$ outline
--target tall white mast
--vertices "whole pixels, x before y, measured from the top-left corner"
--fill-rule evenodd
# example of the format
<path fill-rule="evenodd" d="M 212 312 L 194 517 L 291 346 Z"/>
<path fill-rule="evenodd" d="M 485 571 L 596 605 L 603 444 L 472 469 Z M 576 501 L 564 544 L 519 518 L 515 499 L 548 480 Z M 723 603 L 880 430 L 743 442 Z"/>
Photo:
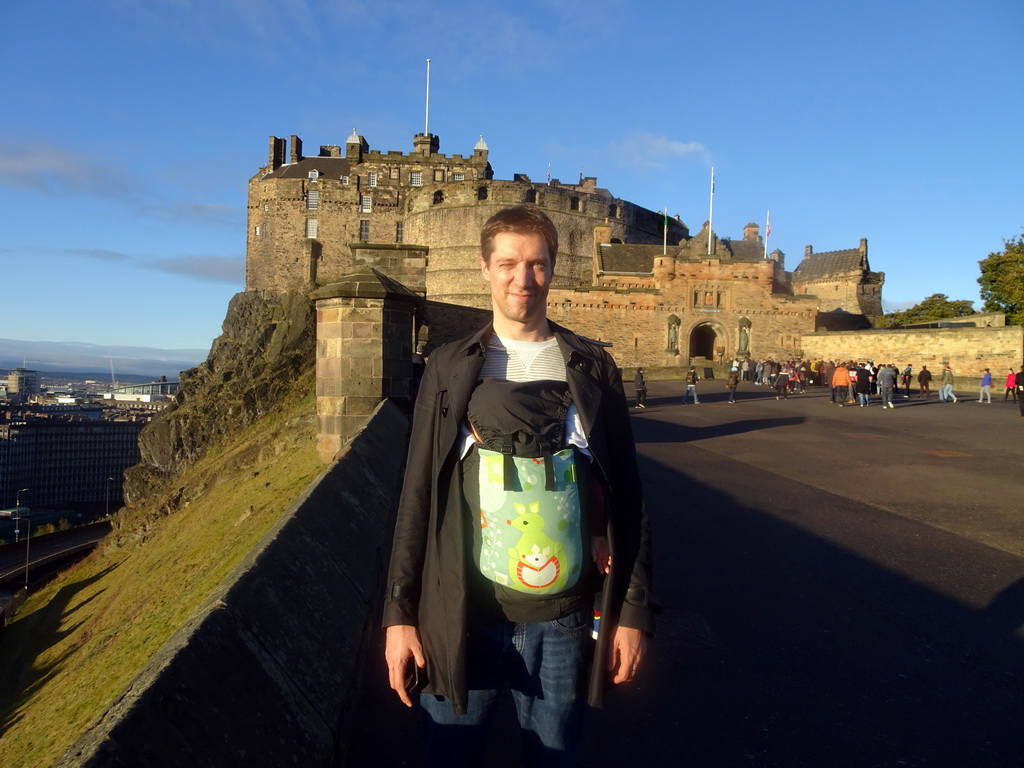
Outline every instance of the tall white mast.
<path fill-rule="evenodd" d="M 430 77 L 430 59 L 426 58 L 426 99 L 425 122 L 425 134 L 429 135 L 429 99 Z"/>
<path fill-rule="evenodd" d="M 713 230 L 712 226 L 713 216 L 713 200 L 715 188 L 714 173 L 714 167 L 711 167 L 711 174 L 710 196 L 709 211 L 709 220 L 708 225 L 709 233 L 708 237 L 707 254 L 711 256 L 712 246 Z"/>

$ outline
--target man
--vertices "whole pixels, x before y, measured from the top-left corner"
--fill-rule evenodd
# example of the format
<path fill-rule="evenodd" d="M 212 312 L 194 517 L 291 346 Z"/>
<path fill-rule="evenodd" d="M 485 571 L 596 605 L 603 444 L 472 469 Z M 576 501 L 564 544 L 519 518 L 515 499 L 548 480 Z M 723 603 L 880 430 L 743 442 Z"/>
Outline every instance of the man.
<path fill-rule="evenodd" d="M 945 365 L 941 375 L 938 395 L 940 402 L 950 401 L 955 404 L 957 399 L 954 393 L 955 379 L 949 364 Z"/>
<path fill-rule="evenodd" d="M 727 376 L 726 386 L 729 391 L 729 395 L 728 404 L 735 404 L 735 396 L 739 378 L 739 371 L 734 367 L 730 369 L 730 370 Z"/>
<path fill-rule="evenodd" d="M 1021 417 L 1024 417 L 1024 365 L 1022 365 L 1019 372 L 1015 375 L 1015 381 L 1018 403 Z"/>
<path fill-rule="evenodd" d="M 415 408 L 406 475 L 397 516 L 384 612 L 389 683 L 408 707 L 418 671 L 427 681 L 421 695 L 430 765 L 478 765 L 485 741 L 485 729 L 502 685 L 510 683 L 519 717 L 526 763 L 531 766 L 574 765 L 585 702 L 599 706 L 605 684 L 631 681 L 644 654 L 646 634 L 652 632 L 648 527 L 629 416 L 618 368 L 603 348 L 552 323 L 546 318 L 546 303 L 558 247 L 558 231 L 540 208 L 524 206 L 498 211 L 481 232 L 481 272 L 491 289 L 492 324 L 473 335 L 432 352 Z M 594 615 L 594 592 L 603 585 L 599 632 L 588 686 L 585 666 Z M 552 492 L 569 503 L 555 521 L 544 519 Z M 567 456 L 577 462 L 568 473 L 550 469 Z M 507 498 L 520 499 L 507 511 L 499 505 Z M 524 478 L 534 469 L 539 477 L 528 483 Z M 524 447 L 537 453 L 519 456 Z"/>
<path fill-rule="evenodd" d="M 922 365 L 922 368 L 918 375 L 919 391 L 919 398 L 928 399 L 930 392 L 930 383 L 932 379 L 932 373 L 928 370 L 926 365 Z"/>
<path fill-rule="evenodd" d="M 989 404 L 992 402 L 991 397 L 992 375 L 990 369 L 986 367 L 984 368 L 980 388 L 978 401 L 980 404 L 983 400 Z"/>
<path fill-rule="evenodd" d="M 894 365 L 888 364 L 882 366 L 877 375 L 877 381 L 882 401 L 882 408 L 894 409 L 893 400 L 894 392 L 896 388 L 896 371 Z"/>
<path fill-rule="evenodd" d="M 682 404 L 686 404 L 688 396 L 692 396 L 694 404 L 700 404 L 697 393 L 697 388 L 698 376 L 695 367 L 691 366 L 685 378 L 686 388 L 682 398 Z"/>
<path fill-rule="evenodd" d="M 647 394 L 647 390 L 643 373 L 644 371 L 643 367 L 638 367 L 637 371 L 634 378 L 634 387 L 636 398 L 636 408 L 646 408 L 645 402 Z"/>
<path fill-rule="evenodd" d="M 832 402 L 837 402 L 843 408 L 849 391 L 851 381 L 850 376 L 850 371 L 845 363 L 841 363 L 835 367 L 832 380 Z"/>

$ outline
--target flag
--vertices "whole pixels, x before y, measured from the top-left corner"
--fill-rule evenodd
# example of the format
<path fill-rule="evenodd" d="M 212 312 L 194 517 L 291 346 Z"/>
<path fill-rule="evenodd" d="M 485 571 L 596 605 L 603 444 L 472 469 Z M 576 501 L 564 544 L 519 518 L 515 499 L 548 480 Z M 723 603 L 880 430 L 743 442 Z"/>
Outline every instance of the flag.
<path fill-rule="evenodd" d="M 664 229 L 667 233 L 668 226 L 667 207 L 664 211 L 663 216 L 663 223 Z"/>
<path fill-rule="evenodd" d="M 550 163 L 548 163 L 547 174 L 547 180 L 549 184 L 551 180 L 551 174 Z"/>
<path fill-rule="evenodd" d="M 713 195 L 715 191 L 714 169 L 712 166 L 711 173 L 711 194 Z"/>
<path fill-rule="evenodd" d="M 770 236 L 771 232 L 770 217 L 770 210 L 767 215 L 766 232 L 766 236 L 765 234 L 766 239 Z"/>

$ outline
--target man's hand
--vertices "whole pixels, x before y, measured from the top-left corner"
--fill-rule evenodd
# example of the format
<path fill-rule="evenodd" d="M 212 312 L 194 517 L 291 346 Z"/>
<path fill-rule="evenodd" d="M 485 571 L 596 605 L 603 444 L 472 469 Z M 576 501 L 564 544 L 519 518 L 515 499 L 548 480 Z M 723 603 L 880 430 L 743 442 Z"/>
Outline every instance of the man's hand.
<path fill-rule="evenodd" d="M 390 687 L 395 690 L 402 701 L 407 707 L 412 707 L 413 703 L 405 688 L 406 675 L 410 659 L 419 667 L 426 667 L 426 662 L 417 627 L 409 625 L 394 625 L 386 628 L 386 645 L 385 656 L 388 667 Z"/>
<path fill-rule="evenodd" d="M 618 626 L 615 631 L 610 649 L 607 668 L 613 684 L 620 684 L 632 680 L 645 653 L 646 643 L 646 638 L 642 630 Z"/>

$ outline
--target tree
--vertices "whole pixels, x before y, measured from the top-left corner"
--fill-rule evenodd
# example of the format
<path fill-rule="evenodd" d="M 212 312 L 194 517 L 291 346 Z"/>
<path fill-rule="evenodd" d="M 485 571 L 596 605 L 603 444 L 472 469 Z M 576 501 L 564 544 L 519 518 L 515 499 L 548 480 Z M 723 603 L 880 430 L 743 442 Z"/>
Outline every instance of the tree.
<path fill-rule="evenodd" d="M 1004 312 L 1008 323 L 1016 325 L 1024 325 L 1024 235 L 1015 240 L 1005 241 L 1005 251 L 990 253 L 987 258 L 978 263 L 982 274 L 978 279 L 981 289 L 980 293 L 986 311 Z"/>
<path fill-rule="evenodd" d="M 930 296 L 911 308 L 886 314 L 879 323 L 879 327 L 887 328 L 900 327 L 906 325 L 966 316 L 974 314 L 973 302 L 966 300 L 949 300 L 945 294 L 938 293 Z"/>

